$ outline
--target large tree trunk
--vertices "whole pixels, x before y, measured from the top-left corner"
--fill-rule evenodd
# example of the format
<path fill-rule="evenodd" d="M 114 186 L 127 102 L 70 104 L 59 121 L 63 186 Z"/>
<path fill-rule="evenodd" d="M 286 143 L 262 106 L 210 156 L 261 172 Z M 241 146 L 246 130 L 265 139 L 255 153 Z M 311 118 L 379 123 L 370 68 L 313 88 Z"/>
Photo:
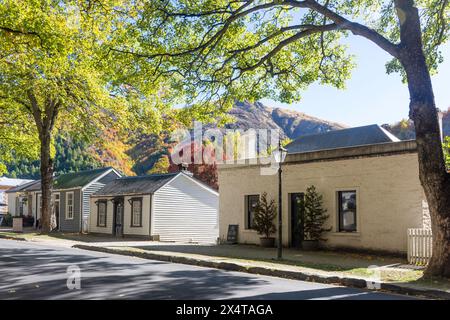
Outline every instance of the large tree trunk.
<path fill-rule="evenodd" d="M 41 220 L 42 232 L 47 233 L 51 231 L 50 216 L 51 218 L 51 192 L 53 180 L 53 161 L 50 154 L 51 136 L 50 132 L 44 132 L 40 135 L 41 145 L 41 162 L 40 166 L 42 199 Z"/>
<path fill-rule="evenodd" d="M 30 105 L 29 109 L 33 116 L 39 134 L 40 144 L 40 155 L 41 193 L 42 191 L 41 197 L 42 201 L 41 206 L 41 214 L 40 223 L 42 230 L 42 232 L 47 233 L 51 231 L 51 193 L 53 181 L 53 161 L 51 157 L 51 145 L 53 128 L 58 114 L 59 102 L 48 98 L 45 105 L 44 112 L 41 109 L 32 88 L 31 88 L 26 92 L 30 101 Z"/>
<path fill-rule="evenodd" d="M 433 255 L 426 271 L 426 276 L 439 276 L 450 277 L 450 175 L 446 172 L 437 113 L 429 70 L 427 66 L 423 50 L 418 10 L 413 5 L 413 0 L 396 0 L 401 32 L 400 60 L 406 72 L 410 97 L 410 117 L 414 122 L 418 152 L 419 164 L 419 177 L 428 202 L 432 222 L 433 244 Z"/>

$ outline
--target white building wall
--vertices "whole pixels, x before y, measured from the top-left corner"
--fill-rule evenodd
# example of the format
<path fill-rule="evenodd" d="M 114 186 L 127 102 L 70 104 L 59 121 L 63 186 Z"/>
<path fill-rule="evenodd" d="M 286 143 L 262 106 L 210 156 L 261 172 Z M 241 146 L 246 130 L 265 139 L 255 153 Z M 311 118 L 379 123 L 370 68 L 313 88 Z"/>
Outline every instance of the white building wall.
<path fill-rule="evenodd" d="M 16 216 L 16 199 L 17 193 L 13 192 L 14 193 L 8 193 L 6 194 L 8 199 L 7 202 L 8 206 L 7 208 L 7 212 L 14 216 L 15 214 Z"/>
<path fill-rule="evenodd" d="M 183 175 L 178 175 L 177 177 L 160 189 L 154 195 L 154 199 L 152 235 L 159 235 L 161 241 L 177 241 L 184 242 L 215 243 L 219 235 L 218 210 L 219 199 L 217 194 L 204 186 Z"/>
<path fill-rule="evenodd" d="M 95 233 L 99 233 L 112 234 L 113 216 L 113 202 L 111 201 L 112 197 L 100 197 L 102 198 L 90 197 L 90 211 L 92 213 L 88 216 L 89 224 L 89 232 Z M 98 210 L 97 204 L 95 202 L 101 199 L 102 200 L 107 200 L 107 205 L 106 220 L 107 222 L 105 227 L 101 227 L 97 226 Z"/>
<path fill-rule="evenodd" d="M 144 195 L 142 196 L 126 196 L 124 199 L 124 227 L 123 225 L 124 234 L 127 235 L 150 236 L 150 211 L 151 195 Z M 131 205 L 128 201 L 132 198 L 142 198 L 142 227 L 131 227 Z"/>
<path fill-rule="evenodd" d="M 101 189 L 104 185 L 103 183 L 96 182 L 92 182 L 87 188 L 81 190 L 81 197 L 82 227 L 83 232 L 87 232 L 89 231 L 90 221 L 89 223 L 90 210 L 91 206 L 90 205 L 90 196 L 97 191 Z"/>

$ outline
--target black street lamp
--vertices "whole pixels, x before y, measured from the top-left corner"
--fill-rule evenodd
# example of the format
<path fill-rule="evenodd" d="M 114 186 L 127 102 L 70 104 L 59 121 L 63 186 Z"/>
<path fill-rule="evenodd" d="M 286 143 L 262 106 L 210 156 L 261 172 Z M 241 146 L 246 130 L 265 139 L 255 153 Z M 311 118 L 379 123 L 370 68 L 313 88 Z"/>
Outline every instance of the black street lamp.
<path fill-rule="evenodd" d="M 287 154 L 287 150 L 281 146 L 281 140 L 279 140 L 278 149 L 273 152 L 275 160 L 278 164 L 278 187 L 279 191 L 278 206 L 278 228 L 277 251 L 277 259 L 280 260 L 282 259 L 282 161 L 283 163 Z"/>

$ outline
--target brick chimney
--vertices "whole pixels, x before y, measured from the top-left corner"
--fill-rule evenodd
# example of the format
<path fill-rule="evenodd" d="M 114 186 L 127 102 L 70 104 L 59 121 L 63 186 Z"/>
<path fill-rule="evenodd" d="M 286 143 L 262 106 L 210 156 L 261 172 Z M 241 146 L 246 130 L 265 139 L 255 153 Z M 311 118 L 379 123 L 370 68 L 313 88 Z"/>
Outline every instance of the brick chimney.
<path fill-rule="evenodd" d="M 188 168 L 188 164 L 183 162 L 184 163 L 179 164 L 179 170 L 185 174 L 190 175 L 188 176 L 193 176 L 193 174 Z"/>

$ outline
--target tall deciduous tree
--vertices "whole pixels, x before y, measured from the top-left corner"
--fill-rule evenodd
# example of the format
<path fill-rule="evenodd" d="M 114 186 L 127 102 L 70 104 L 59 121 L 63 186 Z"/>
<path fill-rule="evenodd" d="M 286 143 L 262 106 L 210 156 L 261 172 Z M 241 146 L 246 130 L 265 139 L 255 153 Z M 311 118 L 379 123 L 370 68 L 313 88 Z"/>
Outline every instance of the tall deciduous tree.
<path fill-rule="evenodd" d="M 144 85 L 139 88 L 126 84 L 122 73 L 119 78 L 115 68 L 125 65 L 127 61 L 112 61 L 108 51 L 114 31 L 120 28 L 122 10 L 126 10 L 125 1 L 107 0 L 103 1 L 11 0 L 0 1 L 0 95 L 1 121 L 6 118 L 17 121 L 7 127 L 2 125 L 0 132 L 7 132 L 11 135 L 14 131 L 12 126 L 29 129 L 30 124 L 34 124 L 34 131 L 30 134 L 39 140 L 42 195 L 42 232 L 50 232 L 50 205 L 53 170 L 54 151 L 52 147 L 55 131 L 59 129 L 88 138 L 97 136 L 102 128 L 114 125 L 117 129 L 124 128 L 132 130 L 137 128 L 136 124 L 148 124 L 151 129 L 155 129 L 158 124 L 155 120 L 159 114 L 157 110 L 158 101 L 162 94 L 151 100 L 145 99 L 151 90 L 146 91 Z M 6 143 L 2 135 L 0 150 Z"/>
<path fill-rule="evenodd" d="M 115 52 L 129 53 L 140 59 L 146 70 L 157 75 L 173 75 L 173 81 L 191 97 L 191 101 L 215 101 L 219 98 L 228 97 L 241 100 L 269 97 L 285 102 L 300 100 L 300 91 L 313 82 L 318 82 L 343 88 L 345 80 L 350 76 L 353 62 L 340 41 L 342 37 L 353 35 L 367 39 L 392 56 L 392 60 L 387 65 L 387 72 L 400 71 L 408 85 L 410 96 L 410 117 L 414 122 L 418 152 L 420 179 L 430 206 L 433 234 L 433 256 L 427 269 L 427 275 L 438 275 L 450 277 L 450 178 L 445 168 L 430 73 L 435 71 L 442 58 L 438 50 L 439 45 L 449 38 L 449 0 L 443 0 L 216 0 L 161 0 L 142 4 L 133 15 L 134 19 L 128 25 L 129 35 L 134 36 L 138 45 L 114 47 Z"/>

